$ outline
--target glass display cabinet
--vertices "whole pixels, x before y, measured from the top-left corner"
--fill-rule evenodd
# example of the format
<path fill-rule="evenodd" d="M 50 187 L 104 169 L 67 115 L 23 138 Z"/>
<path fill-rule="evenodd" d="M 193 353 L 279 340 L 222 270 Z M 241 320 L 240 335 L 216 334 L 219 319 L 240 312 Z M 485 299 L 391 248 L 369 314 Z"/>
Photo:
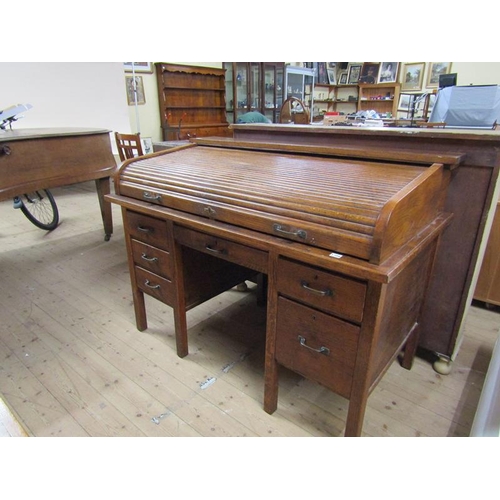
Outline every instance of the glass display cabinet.
<path fill-rule="evenodd" d="M 267 117 L 273 122 L 279 122 L 279 113 L 283 100 L 283 93 L 284 63 L 260 62 L 224 62 L 223 67 L 226 71 L 225 79 L 226 91 L 226 115 L 229 123 L 237 123 L 238 118 L 243 114 L 252 111 L 258 111 Z"/>
<path fill-rule="evenodd" d="M 315 69 L 295 66 L 286 66 L 285 77 L 286 99 L 293 97 L 302 101 L 312 112 L 314 103 L 314 92 L 313 92 L 315 80 Z"/>

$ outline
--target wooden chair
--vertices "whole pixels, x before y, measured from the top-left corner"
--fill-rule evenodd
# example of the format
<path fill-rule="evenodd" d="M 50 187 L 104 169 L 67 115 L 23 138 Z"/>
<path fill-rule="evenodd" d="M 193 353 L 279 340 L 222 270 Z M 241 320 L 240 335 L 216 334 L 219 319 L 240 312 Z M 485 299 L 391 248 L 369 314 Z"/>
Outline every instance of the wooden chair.
<path fill-rule="evenodd" d="M 308 124 L 310 121 L 310 111 L 300 99 L 294 97 L 290 97 L 284 101 L 280 113 L 280 122 L 283 123 Z"/>
<path fill-rule="evenodd" d="M 140 134 L 121 134 L 115 131 L 115 138 L 121 162 L 122 161 L 143 155 L 142 146 L 140 140 Z"/>

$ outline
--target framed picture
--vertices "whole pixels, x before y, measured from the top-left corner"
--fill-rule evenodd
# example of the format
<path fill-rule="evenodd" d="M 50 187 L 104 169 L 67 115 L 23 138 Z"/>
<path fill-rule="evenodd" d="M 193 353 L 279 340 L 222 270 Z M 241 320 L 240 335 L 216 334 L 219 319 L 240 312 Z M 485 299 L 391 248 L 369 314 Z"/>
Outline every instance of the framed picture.
<path fill-rule="evenodd" d="M 382 62 L 381 64 L 377 83 L 393 83 L 397 81 L 399 65 L 399 62 Z"/>
<path fill-rule="evenodd" d="M 348 71 L 348 76 L 347 83 L 350 84 L 357 84 L 360 78 L 362 65 L 360 64 L 354 64 L 349 66 Z"/>
<path fill-rule="evenodd" d="M 137 104 L 141 105 L 145 104 L 145 96 L 143 83 L 142 76 L 126 76 L 126 88 L 128 105 L 136 105 L 136 95 L 137 97 Z"/>
<path fill-rule="evenodd" d="M 339 80 L 339 84 L 343 85 L 346 84 L 347 84 L 348 78 L 348 73 L 347 71 L 343 71 L 340 73 Z"/>
<path fill-rule="evenodd" d="M 148 137 L 142 138 L 142 136 L 140 140 L 144 154 L 148 154 L 153 152 L 153 147 L 152 138 Z"/>
<path fill-rule="evenodd" d="M 336 85 L 335 70 L 333 69 L 329 69 L 327 70 L 328 78 L 328 83 L 331 85 Z"/>
<path fill-rule="evenodd" d="M 402 91 L 415 90 L 421 90 L 424 71 L 425 67 L 425 63 L 405 63 L 403 71 L 403 76 L 401 88 Z"/>
<path fill-rule="evenodd" d="M 374 63 L 368 62 L 370 63 L 363 63 L 361 74 L 359 79 L 359 83 L 372 84 L 376 84 L 380 67 L 380 63 Z"/>
<path fill-rule="evenodd" d="M 152 63 L 150 62 L 125 62 L 123 63 L 125 72 L 144 73 L 153 73 Z"/>
<path fill-rule="evenodd" d="M 428 73 L 426 87 L 429 88 L 437 88 L 439 84 L 439 76 L 442 74 L 446 74 L 450 72 L 451 68 L 451 62 L 431 62 L 430 65 L 431 65 Z"/>
<path fill-rule="evenodd" d="M 318 62 L 318 83 L 321 84 L 328 84 L 328 77 L 326 65 L 326 62 Z"/>
<path fill-rule="evenodd" d="M 400 94 L 400 96 L 398 106 L 398 110 L 401 111 L 409 111 L 410 107 L 411 102 L 412 104 L 413 96 L 410 94 Z"/>

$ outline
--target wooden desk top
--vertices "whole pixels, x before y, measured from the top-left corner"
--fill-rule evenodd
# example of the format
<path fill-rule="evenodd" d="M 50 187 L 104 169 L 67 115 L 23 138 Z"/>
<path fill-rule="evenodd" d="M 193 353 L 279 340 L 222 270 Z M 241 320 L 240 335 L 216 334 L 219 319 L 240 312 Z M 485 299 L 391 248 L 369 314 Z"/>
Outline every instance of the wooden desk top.
<path fill-rule="evenodd" d="M 313 134 L 336 135 L 388 136 L 412 136 L 426 138 L 437 137 L 442 140 L 451 139 L 484 140 L 496 142 L 500 142 L 500 130 L 468 129 L 440 129 L 436 128 L 430 129 L 402 127 L 360 127 L 344 126 L 306 125 L 284 124 L 231 124 L 229 128 L 233 131 L 236 138 L 239 132 L 247 131 L 252 132 L 256 131 L 281 132 L 293 132 L 294 134 L 307 136 Z"/>
<path fill-rule="evenodd" d="M 111 132 L 105 129 L 83 128 L 74 128 L 66 127 L 64 128 L 40 128 L 20 129 L 0 131 L 0 142 L 33 139 L 41 139 L 53 137 L 90 135 L 101 134 L 107 134 Z"/>

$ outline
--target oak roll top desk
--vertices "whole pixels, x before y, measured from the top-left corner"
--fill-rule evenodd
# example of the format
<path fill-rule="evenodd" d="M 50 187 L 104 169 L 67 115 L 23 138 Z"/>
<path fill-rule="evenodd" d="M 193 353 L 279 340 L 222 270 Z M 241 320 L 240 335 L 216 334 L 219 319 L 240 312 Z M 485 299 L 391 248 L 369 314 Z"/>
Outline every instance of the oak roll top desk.
<path fill-rule="evenodd" d="M 257 145 L 220 138 L 202 138 L 191 144 L 125 161 L 115 175 L 115 194 L 106 197 L 122 208 L 137 327 L 141 331 L 148 328 L 144 294 L 154 297 L 173 308 L 178 356 L 183 357 L 189 353 L 185 311 L 258 273 L 267 276 L 267 309 L 264 410 L 272 414 L 278 405 L 278 365 L 282 365 L 350 399 L 345 436 L 360 436 L 367 398 L 394 359 L 404 350 L 402 365 L 409 370 L 418 342 L 419 320 L 440 236 L 453 216 L 442 211 L 452 170 L 460 164 L 461 156 L 405 155 L 394 156 L 389 152 L 375 155 L 329 150 L 318 153 L 307 147 L 274 148 L 271 152 Z"/>

